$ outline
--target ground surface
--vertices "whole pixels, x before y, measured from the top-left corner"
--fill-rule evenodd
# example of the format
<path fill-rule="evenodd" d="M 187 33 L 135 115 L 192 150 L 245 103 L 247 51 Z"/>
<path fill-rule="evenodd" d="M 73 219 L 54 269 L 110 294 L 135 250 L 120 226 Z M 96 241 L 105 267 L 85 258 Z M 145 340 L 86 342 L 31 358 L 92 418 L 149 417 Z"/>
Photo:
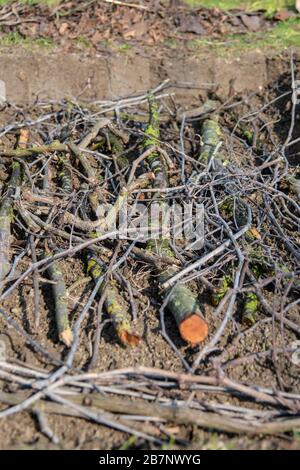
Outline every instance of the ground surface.
<path fill-rule="evenodd" d="M 282 48 L 299 44 L 299 18 L 289 2 L 262 2 L 242 2 L 241 6 L 252 6 L 245 11 L 241 9 L 222 10 L 216 6 L 212 8 L 205 7 L 206 4 L 212 6 L 210 2 L 199 2 L 199 6 L 192 8 L 184 2 L 156 2 L 151 0 L 143 2 L 135 8 L 128 8 L 103 2 L 83 2 L 79 5 L 75 2 L 61 2 L 52 7 L 41 3 L 34 5 L 16 3 L 11 11 L 9 4 L 3 6 L 2 21 L 0 16 L 1 33 L 0 38 L 0 46 L 21 45 L 31 48 L 36 45 L 48 48 L 59 47 L 63 52 L 80 51 L 93 55 L 100 53 L 108 54 L 120 51 L 124 53 L 135 47 L 143 45 L 143 51 L 166 54 L 168 48 L 185 48 L 186 52 L 193 50 L 197 52 L 211 47 L 219 54 L 224 54 L 227 50 L 238 51 L 242 49 L 253 49 L 260 47 Z"/>
<path fill-rule="evenodd" d="M 185 5 L 174 2 L 171 6 L 152 2 L 141 2 L 150 11 L 94 3 L 90 9 L 83 3 L 78 7 L 77 2 L 67 2 L 50 9 L 46 6 L 29 6 L 15 3 L 14 14 L 4 17 L 10 6 L 0 14 L 0 43 L 2 64 L 12 64 L 3 72 L 13 101 L 18 101 L 18 85 L 22 89 L 20 103 L 38 93 L 41 81 L 46 79 L 55 63 L 64 64 L 64 70 L 74 69 L 66 79 L 61 78 L 60 98 L 67 94 L 78 95 L 89 77 L 94 58 L 105 64 L 101 71 L 103 87 L 99 94 L 95 89 L 97 78 L 96 66 L 86 99 L 120 96 L 147 89 L 168 76 L 175 82 L 191 80 L 191 75 L 200 75 L 200 83 L 208 82 L 208 86 L 198 87 L 197 93 L 177 91 L 184 110 L 191 108 L 212 89 L 211 84 L 227 71 L 217 89 L 217 95 L 225 101 L 232 93 L 242 94 L 257 91 L 252 106 L 257 106 L 287 89 L 290 70 L 288 54 L 282 53 L 282 49 L 300 45 L 299 19 L 293 10 L 284 10 L 268 18 L 262 11 L 245 15 L 243 10 L 224 11 L 200 7 L 192 10 Z M 97 371 L 142 365 L 180 372 L 182 368 L 180 361 L 159 333 L 160 329 L 158 310 L 160 299 L 157 293 L 155 276 L 142 263 L 125 267 L 126 275 L 141 294 L 137 301 L 139 314 L 136 329 L 144 339 L 140 347 L 130 354 L 116 340 L 112 328 L 106 328 L 101 341 Z M 60 445 L 51 444 L 39 431 L 34 417 L 28 413 L 21 413 L 18 417 L 4 418 L 0 432 L 0 448 L 31 448 L 46 447 L 95 449 L 127 446 L 144 447 L 148 445 L 143 442 L 127 443 L 128 435 L 70 417 L 49 416 L 49 424 L 60 440 Z M 212 433 L 193 426 L 179 426 L 171 431 L 178 438 L 189 441 L 189 448 L 227 449 L 232 448 L 293 449 L 300 448 L 298 432 L 269 438 L 251 438 Z M 279 354 L 274 364 L 267 356 L 229 367 L 227 373 L 234 380 L 277 389 L 283 383 L 286 391 L 300 392 L 299 368 L 292 366 L 289 358 Z M 281 328 L 271 323 L 263 324 L 243 336 L 237 347 L 229 353 L 228 360 L 273 348 L 274 337 L 280 337 Z M 32 336 L 57 357 L 66 353 L 57 340 L 53 320 L 54 314 L 49 290 L 46 285 L 42 290 L 41 328 Z M 45 361 L 31 349 L 13 328 L 7 328 L 4 321 L 0 320 L 1 338 L 5 343 L 8 357 L 40 367 L 47 367 Z M 30 282 L 1 305 L 28 331 L 32 318 L 33 303 L 32 286 Z M 85 367 L 90 356 L 91 338 L 95 319 L 91 313 L 85 325 L 81 345 L 76 357 L 76 366 Z M 240 61 L 227 55 L 232 48 L 235 54 L 243 54 L 246 49 L 261 49 L 252 53 L 257 65 L 255 70 L 258 80 L 249 79 L 249 62 L 243 58 L 235 88 L 232 80 L 236 74 L 235 68 Z M 84 270 L 80 257 L 63 262 L 63 269 L 68 286 L 74 283 Z M 182 342 L 173 326 L 172 317 L 166 316 L 166 325 L 172 339 L 187 358 L 193 357 L 195 351 Z M 74 319 L 87 298 L 87 291 L 83 287 L 75 293 L 72 314 Z M 119 85 L 122 64 L 132 61 L 131 72 L 126 78 L 128 84 L 134 82 L 133 88 L 128 90 L 129 85 Z M 213 310 L 204 293 L 200 295 L 210 328 L 214 328 Z M 141 66 L 146 63 L 149 70 L 147 77 L 142 73 L 142 85 L 135 72 L 136 60 Z M 85 62 L 85 71 L 79 81 L 72 73 L 79 62 Z M 282 101 L 280 112 L 281 133 L 285 133 L 288 128 Z M 226 348 L 230 343 L 234 329 L 233 325 L 224 336 L 220 348 Z M 209 397 L 216 401 L 237 404 L 236 399 L 218 395 Z M 6 114 L 0 113 L 1 126 L 14 118 L 14 109 Z M 187 64 L 197 64 L 185 80 L 181 80 L 182 71 Z M 182 64 L 174 67 L 172 63 L 178 52 L 177 46 L 182 52 Z M 270 58 L 267 51 L 271 44 L 280 51 L 280 55 Z M 283 344 L 290 344 L 296 337 L 294 333 L 286 332 Z M 299 322 L 299 309 L 289 311 L 290 318 Z M 200 74 L 205 61 L 212 72 Z M 265 119 L 278 118 L 275 107 Z M 205 392 L 196 392 L 196 399 L 206 400 Z M 34 84 L 30 79 L 37 67 L 39 71 Z M 57 93 L 58 85 L 53 78 L 52 92 Z M 12 391 L 14 384 L 4 386 L 4 391 Z M 191 285 L 197 292 L 200 286 L 195 283 Z M 13 76 L 13 65 L 18 72 Z M 213 52 L 213 59 L 207 55 Z M 114 69 L 110 64 L 115 61 Z"/>

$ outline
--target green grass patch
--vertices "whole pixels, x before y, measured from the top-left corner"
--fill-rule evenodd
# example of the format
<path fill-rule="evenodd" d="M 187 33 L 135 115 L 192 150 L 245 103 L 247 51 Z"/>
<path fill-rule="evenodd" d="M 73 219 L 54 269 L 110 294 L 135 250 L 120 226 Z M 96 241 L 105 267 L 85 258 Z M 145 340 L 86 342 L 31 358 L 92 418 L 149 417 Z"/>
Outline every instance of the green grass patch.
<path fill-rule="evenodd" d="M 244 9 L 248 11 L 264 10 L 267 15 L 271 15 L 275 12 L 279 10 L 286 9 L 294 9 L 295 4 L 294 0 L 219 0 L 183 0 L 188 4 L 194 7 L 198 6 L 202 6 L 210 8 L 217 7 L 224 10 L 235 9 Z"/>
<path fill-rule="evenodd" d="M 118 48 L 118 49 L 121 53 L 122 52 L 126 53 L 127 52 L 133 48 L 133 45 L 128 43 L 125 43 L 121 44 Z"/>
<path fill-rule="evenodd" d="M 61 0 L 19 0 L 19 3 L 28 4 L 30 5 L 41 4 L 52 6 L 59 5 L 57 4 L 61 3 Z M 0 5 L 6 5 L 4 4 L 12 3 L 12 0 L 0 0 Z"/>
<path fill-rule="evenodd" d="M 92 47 L 92 43 L 84 36 L 80 36 L 76 38 L 76 45 L 81 49 L 90 49 L 88 48 Z"/>
<path fill-rule="evenodd" d="M 280 51 L 291 47 L 300 48 L 300 19 L 294 18 L 278 24 L 270 31 L 252 33 L 227 35 L 221 40 L 217 40 L 201 38 L 193 40 L 188 43 L 189 47 L 197 50 L 208 48 L 219 55 L 226 55 L 230 53 L 237 53 L 249 50 L 253 50 L 257 49 L 264 50 L 268 49 L 274 51 Z"/>
<path fill-rule="evenodd" d="M 47 38 L 40 38 L 34 39 L 28 38 L 24 38 L 17 32 L 13 32 L 0 36 L 0 48 L 10 47 L 15 46 L 19 46 L 23 47 L 27 49 L 32 49 L 37 47 L 48 48 L 53 48 L 54 44 L 52 40 Z"/>
<path fill-rule="evenodd" d="M 54 6 L 59 4 L 60 2 L 61 4 L 61 0 L 19 0 L 19 3 L 25 3 L 28 5 L 36 5 L 39 3 L 43 4 L 44 5 Z M 12 3 L 12 0 L 0 0 L 0 5 L 5 5 L 8 3 Z"/>
<path fill-rule="evenodd" d="M 137 437 L 135 436 L 130 436 L 119 448 L 118 450 L 122 450 L 122 451 L 131 449 L 135 444 L 137 440 Z"/>
<path fill-rule="evenodd" d="M 185 0 L 183 1 L 193 7 L 197 7 L 202 6 L 210 8 L 216 7 L 220 8 L 224 10 L 235 9 L 244 9 L 249 11 L 262 10 L 266 11 L 267 14 L 270 15 L 279 10 L 287 8 L 290 9 L 294 9 L 295 0 Z M 31 5 L 38 4 L 43 4 L 51 6 L 55 6 L 62 2 L 62 0 L 19 0 L 19 2 Z M 0 6 L 12 2 L 12 0 L 0 0 Z"/>

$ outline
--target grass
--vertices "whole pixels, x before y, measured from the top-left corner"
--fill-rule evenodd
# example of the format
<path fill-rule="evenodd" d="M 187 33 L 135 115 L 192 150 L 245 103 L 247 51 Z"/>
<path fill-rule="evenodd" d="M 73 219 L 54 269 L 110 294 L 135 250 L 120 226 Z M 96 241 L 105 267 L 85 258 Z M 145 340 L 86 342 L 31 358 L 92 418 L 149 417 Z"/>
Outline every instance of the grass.
<path fill-rule="evenodd" d="M 76 42 L 77 46 L 81 49 L 88 49 L 93 46 L 92 45 L 90 41 L 84 36 L 80 36 L 76 38 Z"/>
<path fill-rule="evenodd" d="M 41 4 L 45 4 L 50 6 L 54 6 L 59 4 L 60 2 L 61 4 L 61 0 L 19 0 L 19 3 L 23 3 L 27 4 L 32 5 L 40 3 Z M 0 5 L 2 5 L 13 2 L 12 1 L 12 0 L 0 0 Z"/>
<path fill-rule="evenodd" d="M 120 446 L 118 450 L 124 451 L 127 450 L 131 449 L 135 444 L 137 440 L 137 437 L 132 435 Z"/>
<path fill-rule="evenodd" d="M 32 49 L 36 47 L 49 48 L 54 47 L 54 42 L 47 38 L 38 38 L 36 39 L 24 38 L 17 32 L 11 32 L 0 37 L 0 48 L 3 48 L 11 46 L 21 46 L 27 49 Z"/>
<path fill-rule="evenodd" d="M 199 6 L 203 6 L 211 8 L 216 7 L 226 10 L 227 9 L 231 9 L 242 8 L 250 11 L 257 10 L 264 10 L 268 15 L 272 15 L 276 11 L 286 8 L 290 9 L 294 9 L 295 0 L 183 0 L 188 4 L 194 7 Z M 52 6 L 62 3 L 62 0 L 19 0 L 20 3 L 30 4 L 33 5 L 38 3 L 47 5 Z M 0 5 L 7 4 L 13 0 L 0 0 Z"/>
<path fill-rule="evenodd" d="M 219 56 L 238 53 L 245 51 L 258 49 L 265 50 L 280 51 L 291 47 L 300 48 L 300 19 L 295 17 L 286 21 L 278 23 L 273 29 L 269 31 L 252 33 L 228 35 L 221 40 L 206 38 L 199 38 L 189 41 L 188 46 L 196 51 L 205 51 L 208 49 L 213 51 Z M 191 0 L 185 0 L 185 2 L 194 5 L 202 5 L 210 7 L 217 6 L 226 9 L 240 7 L 255 9 L 263 8 L 269 15 L 277 9 L 293 7 L 295 0 Z M 42 38 L 36 39 L 24 38 L 16 32 L 11 33 L 0 36 L 0 47 L 13 46 L 19 45 L 27 49 L 31 49 L 35 47 L 51 48 L 55 45 L 50 39 Z M 78 49 L 84 50 L 91 47 L 90 41 L 81 35 L 76 41 Z M 40 3 L 51 5 L 58 4 L 62 0 L 19 0 L 23 3 L 31 4 Z M 119 51 L 125 53 L 131 48 L 130 44 L 125 43 L 119 47 Z M 177 47 L 177 40 L 170 40 L 170 47 Z M 0 5 L 8 2 L 8 0 L 0 0 Z"/>
<path fill-rule="evenodd" d="M 120 52 L 124 52 L 125 53 L 133 48 L 133 45 L 125 42 L 126 43 L 121 44 L 118 49 Z"/>
<path fill-rule="evenodd" d="M 208 48 L 212 50 L 219 55 L 225 55 L 229 53 L 235 53 L 252 50 L 257 50 L 255 49 L 278 51 L 293 47 L 300 48 L 300 19 L 296 18 L 278 24 L 271 30 L 269 31 L 253 33 L 247 33 L 243 35 L 229 35 L 221 41 L 209 39 L 196 39 L 189 42 L 189 47 L 190 47 L 196 50 Z"/>
<path fill-rule="evenodd" d="M 211 8 L 216 7 L 226 10 L 239 8 L 244 9 L 251 11 L 256 10 L 264 10 L 267 15 L 271 15 L 275 12 L 279 10 L 287 8 L 290 9 L 294 9 L 295 1 L 293 0 L 183 0 L 188 4 L 192 6 L 203 6 Z"/>

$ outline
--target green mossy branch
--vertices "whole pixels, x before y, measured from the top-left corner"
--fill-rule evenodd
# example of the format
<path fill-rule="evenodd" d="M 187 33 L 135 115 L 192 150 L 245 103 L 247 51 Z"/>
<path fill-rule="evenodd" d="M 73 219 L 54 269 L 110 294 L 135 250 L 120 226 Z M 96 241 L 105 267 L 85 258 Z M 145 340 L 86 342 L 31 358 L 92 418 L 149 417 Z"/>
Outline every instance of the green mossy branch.
<path fill-rule="evenodd" d="M 68 160 L 67 159 L 64 155 L 60 155 L 59 160 L 59 172 L 58 174 L 61 184 L 62 191 L 67 194 L 71 194 L 73 189 L 72 177 L 72 173 L 68 164 Z"/>
<path fill-rule="evenodd" d="M 172 313 L 181 334 L 184 340 L 189 341 L 189 337 L 184 337 L 180 328 L 183 322 L 194 315 L 196 315 L 203 321 L 203 325 L 207 326 L 204 321 L 199 303 L 197 298 L 186 285 L 178 283 L 171 289 L 165 289 L 163 293 L 164 298 L 168 298 L 167 305 L 168 310 Z M 145 150 L 151 146 L 156 145 L 160 137 L 159 124 L 159 117 L 157 104 L 151 95 L 148 99 L 150 115 L 149 123 L 146 130 L 146 135 L 143 146 Z M 151 169 L 155 174 L 154 187 L 167 187 L 167 177 L 165 169 L 161 162 L 160 156 L 157 152 L 153 152 L 147 157 L 147 161 Z M 172 258 L 174 257 L 174 252 L 170 247 L 168 238 L 162 237 L 148 240 L 146 250 L 161 256 Z M 158 278 L 161 285 L 176 273 L 176 268 L 169 267 L 164 270 L 160 270 Z M 153 199 L 164 204 L 158 193 Z M 198 338 L 204 339 L 204 334 L 202 338 L 199 333 Z M 205 330 L 205 337 L 207 333 Z"/>
<path fill-rule="evenodd" d="M 110 318 L 112 319 L 115 330 L 119 339 L 123 345 L 135 346 L 139 343 L 140 339 L 137 335 L 133 333 L 130 319 L 122 298 L 116 286 L 116 283 L 112 280 L 109 279 L 105 287 L 104 296 L 105 296 L 104 303 L 105 308 Z M 95 284 L 105 273 L 104 271 L 90 252 L 89 254 L 87 264 L 87 273 L 92 277 Z M 103 292 L 104 283 L 100 287 L 100 294 L 104 293 Z"/>
<path fill-rule="evenodd" d="M 47 270 L 50 280 L 53 281 L 52 287 L 55 305 L 55 317 L 57 330 L 59 339 L 68 347 L 70 347 L 73 341 L 73 335 L 69 323 L 68 297 L 65 283 L 62 271 L 58 262 L 53 262 L 48 266 Z"/>
<path fill-rule="evenodd" d="M 242 322 L 247 325 L 250 326 L 254 325 L 256 321 L 257 317 L 257 313 L 259 305 L 259 301 L 257 295 L 251 292 L 246 294 L 243 308 L 242 317 Z"/>

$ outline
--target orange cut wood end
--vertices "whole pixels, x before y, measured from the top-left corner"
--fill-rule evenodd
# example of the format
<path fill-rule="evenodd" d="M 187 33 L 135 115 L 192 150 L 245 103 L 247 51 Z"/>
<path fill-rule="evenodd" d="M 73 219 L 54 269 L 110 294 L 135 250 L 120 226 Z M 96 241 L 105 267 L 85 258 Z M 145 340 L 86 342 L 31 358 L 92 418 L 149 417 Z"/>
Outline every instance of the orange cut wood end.
<path fill-rule="evenodd" d="M 203 341 L 207 337 L 208 333 L 208 326 L 205 320 L 196 314 L 192 314 L 181 322 L 179 326 L 179 331 L 182 338 L 193 346 Z"/>
<path fill-rule="evenodd" d="M 19 147 L 25 149 L 27 145 L 29 138 L 29 130 L 25 128 L 20 130 L 19 145 Z"/>
<path fill-rule="evenodd" d="M 71 347 L 73 340 L 73 334 L 70 328 L 65 329 L 67 330 L 62 331 L 59 335 L 60 340 L 68 347 Z"/>
<path fill-rule="evenodd" d="M 138 335 L 131 333 L 125 330 L 123 330 L 119 332 L 119 337 L 122 343 L 131 347 L 135 347 L 140 343 L 141 339 Z"/>

